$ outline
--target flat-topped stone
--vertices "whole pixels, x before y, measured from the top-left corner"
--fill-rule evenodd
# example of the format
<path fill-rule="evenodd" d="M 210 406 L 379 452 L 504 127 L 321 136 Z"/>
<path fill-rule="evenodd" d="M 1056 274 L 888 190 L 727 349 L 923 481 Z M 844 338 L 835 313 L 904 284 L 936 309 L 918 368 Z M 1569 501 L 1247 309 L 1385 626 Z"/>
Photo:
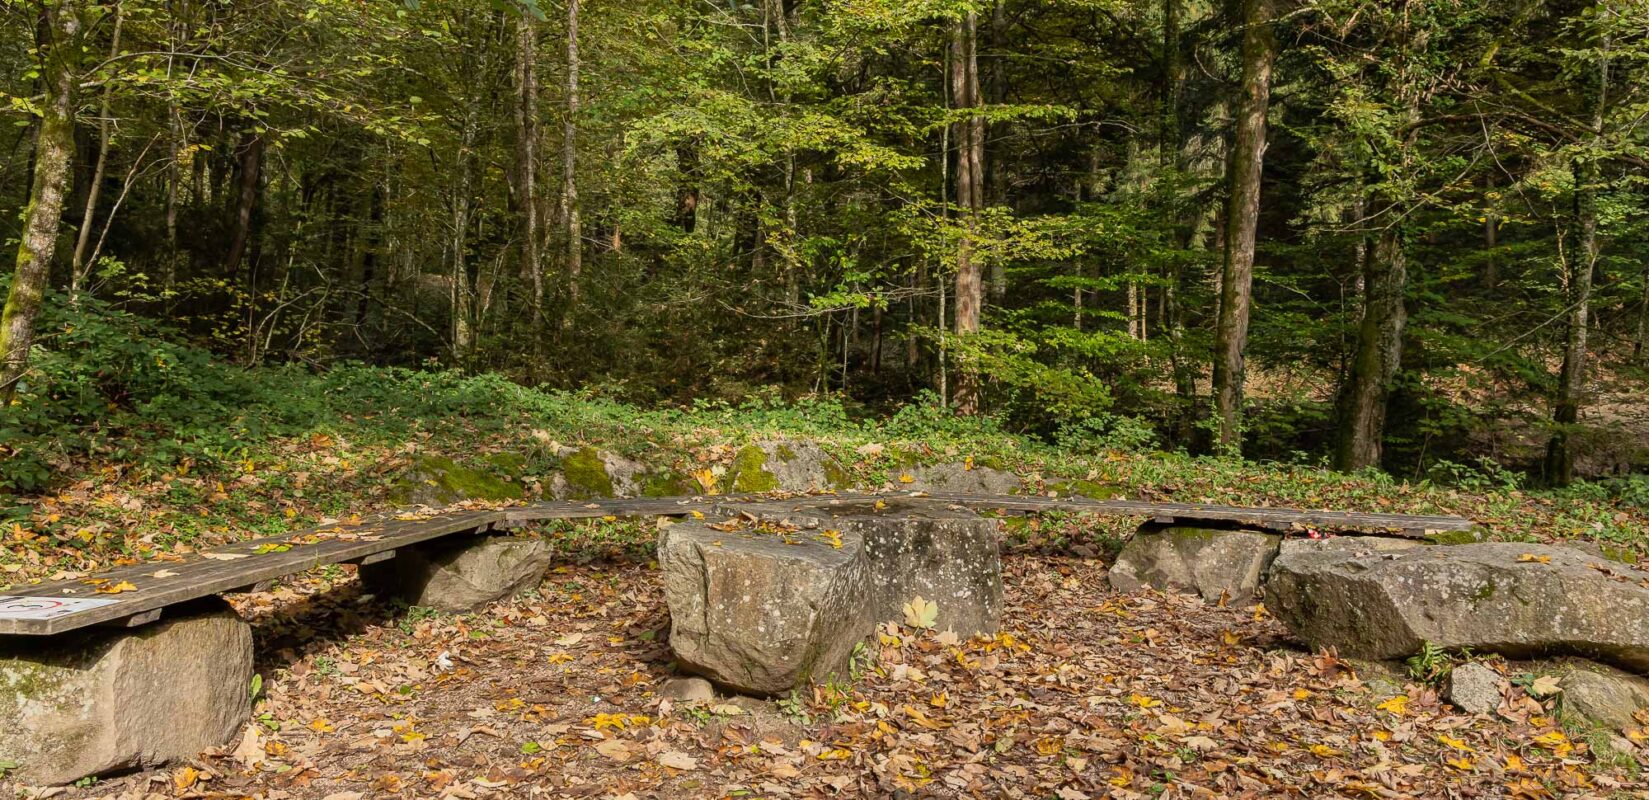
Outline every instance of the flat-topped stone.
<path fill-rule="evenodd" d="M 732 690 L 748 694 L 774 695 L 833 673 L 846 674 L 853 646 L 871 632 L 875 621 L 864 613 L 863 601 L 870 589 L 869 571 L 862 539 L 847 532 L 830 538 L 819 531 L 780 532 L 751 526 L 722 531 L 700 523 L 682 523 L 665 528 L 658 539 L 658 558 L 671 617 L 670 645 L 681 666 Z"/>
<path fill-rule="evenodd" d="M 228 743 L 249 719 L 253 648 L 250 628 L 223 601 L 214 599 L 193 610 L 136 631 L 95 631 L 44 642 L 13 643 L 0 650 L 0 758 L 18 763 L 17 777 L 28 784 L 59 784 L 120 770 L 151 767 L 186 758 Z"/>
<path fill-rule="evenodd" d="M 1647 575 L 1628 566 L 1563 547 L 1516 543 L 1482 543 L 1382 551 L 1343 544 L 1285 547 L 1272 564 L 1265 591 L 1267 607 L 1310 647 L 1333 646 L 1344 656 L 1397 660 L 1419 651 L 1423 643 L 1521 657 L 1546 654 L 1571 654 L 1607 662 L 1641 673 L 1649 670 L 1649 589 L 1640 583 Z"/>
<path fill-rule="evenodd" d="M 1265 570 L 1277 553 L 1282 537 L 1277 534 L 1243 530 L 1226 530 L 1176 526 L 1163 527 L 1148 525 L 1141 528 L 1125 545 L 1108 573 L 1109 583 L 1118 591 L 1131 592 L 1147 586 L 1160 590 L 1197 594 L 1210 602 L 1242 602 L 1251 600 L 1261 585 Z"/>
<path fill-rule="evenodd" d="M 995 633 L 1001 620 L 1003 591 L 999 550 L 1000 523 L 958 506 L 916 498 L 891 497 L 884 500 L 828 498 L 810 498 L 788 502 L 744 504 L 720 508 L 725 513 L 742 513 L 815 529 L 834 530 L 861 538 L 870 568 L 871 592 L 866 601 L 866 613 L 875 621 L 901 620 L 905 604 L 918 597 L 937 603 L 938 613 L 935 629 L 953 631 L 964 636 Z"/>

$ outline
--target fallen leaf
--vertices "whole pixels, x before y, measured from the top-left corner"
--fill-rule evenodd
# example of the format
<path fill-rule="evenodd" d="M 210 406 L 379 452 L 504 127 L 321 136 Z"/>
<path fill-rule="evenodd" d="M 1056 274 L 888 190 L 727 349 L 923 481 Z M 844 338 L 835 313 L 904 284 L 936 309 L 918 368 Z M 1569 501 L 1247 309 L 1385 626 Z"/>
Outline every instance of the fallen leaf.
<path fill-rule="evenodd" d="M 667 751 L 657 756 L 655 760 L 661 765 L 673 769 L 687 771 L 696 769 L 698 765 L 697 760 L 687 754 L 677 751 Z"/>
<path fill-rule="evenodd" d="M 917 596 L 905 605 L 903 609 L 906 624 L 914 628 L 925 629 L 932 628 L 936 622 L 938 611 L 938 607 L 936 603 Z"/>

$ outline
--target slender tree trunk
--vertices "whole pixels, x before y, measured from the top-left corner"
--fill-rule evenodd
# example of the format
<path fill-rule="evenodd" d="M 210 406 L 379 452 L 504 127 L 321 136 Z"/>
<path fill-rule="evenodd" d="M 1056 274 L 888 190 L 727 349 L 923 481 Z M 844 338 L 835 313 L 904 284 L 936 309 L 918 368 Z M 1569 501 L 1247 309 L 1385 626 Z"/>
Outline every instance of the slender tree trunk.
<path fill-rule="evenodd" d="M 1575 444 L 1572 437 L 1586 392 L 1588 376 L 1588 333 L 1593 282 L 1601 247 L 1598 235 L 1597 190 L 1600 174 L 1597 155 L 1585 152 L 1575 159 L 1574 213 L 1578 232 L 1575 252 L 1563 261 L 1570 265 L 1567 298 L 1570 302 L 1564 354 L 1553 412 L 1554 429 L 1547 448 L 1545 471 L 1548 482 L 1555 486 L 1568 486 L 1574 479 Z M 1602 40 L 1593 99 L 1592 137 L 1595 144 L 1603 139 L 1611 66 L 1610 59 L 1611 39 L 1606 33 Z M 1597 5 L 1600 17 L 1610 14 L 1612 9 L 1607 1 Z"/>
<path fill-rule="evenodd" d="M 955 331 L 960 337 L 980 331 L 983 286 L 980 263 L 975 250 L 979 222 L 978 213 L 983 205 L 983 167 L 984 119 L 976 114 L 956 122 L 957 159 L 956 182 L 956 200 L 962 210 L 964 231 L 958 247 L 955 287 Z M 977 109 L 980 100 L 976 47 L 976 15 L 970 12 L 964 19 L 958 21 L 953 32 L 952 90 L 954 107 L 960 109 Z M 957 376 L 954 398 L 958 414 L 971 415 L 979 412 L 979 379 L 973 366 L 965 363 Z"/>
<path fill-rule="evenodd" d="M 1633 348 L 1633 360 L 1638 363 L 1643 363 L 1645 359 L 1646 347 L 1649 342 L 1649 264 L 1646 264 L 1642 277 L 1643 284 Z"/>
<path fill-rule="evenodd" d="M 71 296 L 78 297 L 90 267 L 84 260 L 106 171 L 111 143 L 111 107 L 112 86 L 106 85 L 102 94 L 98 124 L 98 152 L 71 260 L 70 285 Z M 111 36 L 110 59 L 119 54 L 123 20 L 120 3 L 116 2 L 114 6 L 114 22 Z"/>
<path fill-rule="evenodd" d="M 541 226 L 537 186 L 537 174 L 539 130 L 538 87 L 536 73 L 536 52 L 537 38 L 532 15 L 522 12 L 518 17 L 515 73 L 516 93 L 514 113 L 516 141 L 514 186 L 517 211 L 520 215 L 519 250 L 521 277 L 528 293 L 536 353 L 543 323 L 544 273 L 540 252 Z"/>
<path fill-rule="evenodd" d="M 23 228 L 18 247 L 15 271 L 4 310 L 0 314 L 0 407 L 10 406 L 27 367 L 37 320 L 47 286 L 50 264 L 55 252 L 74 144 L 74 91 L 79 69 L 80 2 L 61 0 L 45 8 L 46 26 L 51 41 L 45 43 L 42 82 L 44 90 L 29 201 L 23 215 Z"/>
<path fill-rule="evenodd" d="M 564 125 L 564 171 L 563 216 L 566 227 L 567 251 L 567 275 L 570 306 L 576 307 L 579 301 L 582 264 L 582 231 L 576 177 L 577 155 L 576 144 L 577 122 L 580 102 L 579 89 L 580 63 L 578 41 L 579 0 L 567 0 L 567 40 L 566 117 Z"/>
<path fill-rule="evenodd" d="M 1499 268 L 1497 251 L 1499 234 L 1499 219 L 1493 207 L 1494 200 L 1490 198 L 1490 207 L 1485 213 L 1483 225 L 1484 242 L 1487 252 L 1482 275 L 1482 280 L 1484 287 L 1491 290 L 1497 287 L 1499 280 Z M 1485 183 L 1488 193 L 1494 193 L 1496 186 L 1495 175 L 1492 170 L 1486 174 Z"/>
<path fill-rule="evenodd" d="M 1274 15 L 1274 0 L 1243 0 L 1244 35 L 1241 48 L 1242 70 L 1242 94 L 1228 176 L 1229 187 L 1219 313 L 1216 325 L 1213 382 L 1220 446 L 1228 451 L 1240 449 L 1241 442 L 1246 340 L 1249 324 L 1253 270 L 1260 203 L 1260 190 L 1272 67 L 1277 53 L 1277 41 L 1271 26 Z"/>
<path fill-rule="evenodd" d="M 1400 368 L 1405 321 L 1406 259 L 1400 226 L 1393 223 L 1381 231 L 1370 257 L 1364 259 L 1364 290 L 1357 348 L 1340 394 L 1334 463 L 1337 469 L 1349 471 L 1380 464 L 1389 390 Z"/>
<path fill-rule="evenodd" d="M 986 157 L 989 173 L 984 187 L 989 194 L 991 207 L 1008 204 L 1006 171 L 1008 162 L 1002 151 L 1006 148 L 1006 122 L 983 127 L 980 150 Z M 1002 52 L 1007 48 L 1008 36 L 1005 8 L 1007 0 L 994 0 L 990 24 L 990 47 L 996 54 L 991 66 L 987 101 L 991 106 L 1006 103 L 1008 93 L 1007 68 L 1008 61 Z M 1004 259 L 992 259 L 989 265 L 988 293 L 994 302 L 1001 303 L 1007 296 L 1007 281 Z M 994 147 L 986 148 L 988 138 L 996 138 L 1000 142 Z"/>
<path fill-rule="evenodd" d="M 225 272 L 232 278 L 239 274 L 240 267 L 251 238 L 254 217 L 260 193 L 264 141 L 261 135 L 255 133 L 242 151 L 240 167 L 240 185 L 235 210 L 235 230 L 225 261 Z"/>

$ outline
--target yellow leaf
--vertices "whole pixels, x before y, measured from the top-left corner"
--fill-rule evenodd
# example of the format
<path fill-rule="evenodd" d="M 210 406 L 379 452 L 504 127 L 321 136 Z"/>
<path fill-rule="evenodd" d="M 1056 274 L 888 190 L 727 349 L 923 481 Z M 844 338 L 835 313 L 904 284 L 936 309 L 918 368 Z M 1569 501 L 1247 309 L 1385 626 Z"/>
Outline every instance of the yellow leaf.
<path fill-rule="evenodd" d="M 1537 563 L 1548 564 L 1551 560 L 1551 556 L 1547 555 L 1537 555 L 1530 553 L 1525 553 L 1518 556 L 1518 562 L 1529 563 Z"/>
<path fill-rule="evenodd" d="M 136 587 L 132 583 L 125 581 L 121 582 L 97 587 L 95 591 L 99 593 L 114 594 L 130 591 L 135 591 Z"/>
<path fill-rule="evenodd" d="M 1222 642 L 1229 647 L 1234 647 L 1241 643 L 1243 637 L 1227 629 L 1222 631 Z"/>
<path fill-rule="evenodd" d="M 1511 753 L 1506 755 L 1505 760 L 1505 771 L 1510 772 L 1521 772 L 1526 768 L 1523 760 L 1517 753 Z"/>
<path fill-rule="evenodd" d="M 335 728 L 331 723 L 323 718 L 317 718 L 310 723 L 308 727 L 312 730 L 318 733 L 325 733 L 332 732 Z"/>
<path fill-rule="evenodd" d="M 1253 615 L 1252 617 L 1254 621 L 1260 621 L 1264 619 L 1270 614 L 1263 603 L 1258 603 L 1253 608 Z"/>
<path fill-rule="evenodd" d="M 1130 701 L 1141 708 L 1152 708 L 1162 705 L 1161 701 L 1145 695 L 1134 694 L 1130 696 Z"/>
<path fill-rule="evenodd" d="M 1409 699 L 1406 695 L 1397 695 L 1379 704 L 1377 708 L 1388 712 L 1395 716 L 1401 716 L 1405 713 Z"/>
<path fill-rule="evenodd" d="M 917 596 L 905 605 L 903 609 L 906 624 L 914 628 L 924 629 L 931 628 L 936 622 L 938 611 L 938 607 L 936 603 Z"/>
<path fill-rule="evenodd" d="M 1324 744 L 1314 744 L 1309 748 L 1311 753 L 1320 758 L 1329 758 L 1339 756 L 1343 754 L 1341 751 Z"/>
<path fill-rule="evenodd" d="M 1296 688 L 1292 694 L 1293 700 L 1305 700 L 1313 696 L 1312 692 L 1303 688 Z"/>
<path fill-rule="evenodd" d="M 1472 747 L 1463 740 L 1452 737 L 1446 734 L 1437 734 L 1437 741 L 1447 746 L 1457 750 L 1470 753 L 1477 752 Z"/>
<path fill-rule="evenodd" d="M 179 792 L 186 791 L 195 785 L 198 781 L 200 777 L 200 771 L 194 768 L 186 766 L 174 773 L 173 778 L 173 782 Z"/>
<path fill-rule="evenodd" d="M 1474 768 L 1475 763 L 1472 759 L 1465 757 L 1451 759 L 1446 759 L 1445 762 L 1450 766 L 1462 771 L 1470 771 Z"/>

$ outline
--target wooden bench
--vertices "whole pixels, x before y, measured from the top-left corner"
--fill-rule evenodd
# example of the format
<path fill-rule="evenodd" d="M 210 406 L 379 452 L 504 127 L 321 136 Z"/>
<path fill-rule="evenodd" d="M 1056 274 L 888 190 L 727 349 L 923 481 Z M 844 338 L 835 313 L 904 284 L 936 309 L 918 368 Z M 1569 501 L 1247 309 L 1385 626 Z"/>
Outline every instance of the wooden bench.
<path fill-rule="evenodd" d="M 546 520 L 706 514 L 732 503 L 775 500 L 766 496 L 714 496 L 545 502 L 490 510 L 391 514 L 224 545 L 187 556 L 121 567 L 80 578 L 0 590 L 0 635 L 49 636 L 97 625 L 136 626 L 157 621 L 165 608 L 209 596 L 245 590 L 278 578 L 328 564 L 371 564 L 394 558 L 396 550 L 451 536 L 482 533 Z M 922 498 L 976 510 L 1023 514 L 1062 512 L 1141 517 L 1168 524 L 1219 524 L 1282 531 L 1314 529 L 1419 536 L 1470 529 L 1475 523 L 1458 517 L 1320 511 L 1031 496 L 936 493 L 837 494 L 845 502 Z"/>

